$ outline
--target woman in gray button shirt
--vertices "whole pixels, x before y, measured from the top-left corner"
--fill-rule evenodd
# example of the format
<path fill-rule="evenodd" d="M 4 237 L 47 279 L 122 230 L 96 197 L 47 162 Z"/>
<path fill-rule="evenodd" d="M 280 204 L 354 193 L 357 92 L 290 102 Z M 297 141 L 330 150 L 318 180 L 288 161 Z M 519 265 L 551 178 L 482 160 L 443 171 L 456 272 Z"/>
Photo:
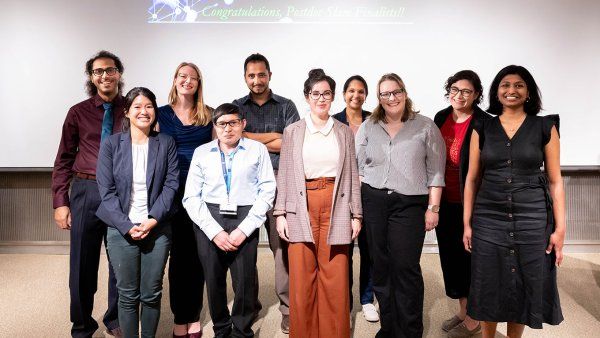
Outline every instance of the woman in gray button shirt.
<path fill-rule="evenodd" d="M 418 114 L 408 96 L 402 79 L 394 73 L 383 75 L 377 84 L 378 105 L 371 116 L 360 127 L 356 137 L 356 143 L 359 172 L 363 183 L 361 187 L 365 229 L 366 228 L 373 261 L 373 286 L 380 306 L 381 328 L 376 337 L 421 337 L 423 332 L 422 314 L 423 310 L 424 287 L 420 264 L 420 260 L 425 234 L 437 226 L 440 199 L 443 185 L 446 156 L 444 141 L 439 130 L 431 119 Z"/>

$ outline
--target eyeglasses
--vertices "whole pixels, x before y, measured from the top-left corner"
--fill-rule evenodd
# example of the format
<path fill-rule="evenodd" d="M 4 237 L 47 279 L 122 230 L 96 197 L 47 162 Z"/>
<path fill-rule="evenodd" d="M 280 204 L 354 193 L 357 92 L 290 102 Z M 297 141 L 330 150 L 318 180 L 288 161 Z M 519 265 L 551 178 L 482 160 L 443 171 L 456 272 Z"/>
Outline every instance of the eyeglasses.
<path fill-rule="evenodd" d="M 180 79 L 187 81 L 188 79 L 193 82 L 198 82 L 200 78 L 192 76 L 187 74 L 179 73 L 178 72 L 177 77 Z"/>
<path fill-rule="evenodd" d="M 97 68 L 92 70 L 92 74 L 95 76 L 99 77 L 103 76 L 103 75 L 105 72 L 107 76 L 111 76 L 115 75 L 118 71 L 118 69 L 114 67 L 109 67 L 107 68 Z"/>
<path fill-rule="evenodd" d="M 333 92 L 331 91 L 326 91 L 322 93 L 316 92 L 318 91 L 312 91 L 309 93 L 309 97 L 313 100 L 319 100 L 321 96 L 322 96 L 324 100 L 332 100 L 333 96 Z"/>
<path fill-rule="evenodd" d="M 451 87 L 449 91 L 450 94 L 453 95 L 460 93 L 461 96 L 465 98 L 469 98 L 473 93 L 473 91 L 469 89 L 464 89 L 460 90 L 459 88 L 455 87 Z"/>
<path fill-rule="evenodd" d="M 383 92 L 379 93 L 379 97 L 382 99 L 391 99 L 392 94 L 395 98 L 400 98 L 406 92 L 404 88 L 403 88 L 390 92 Z"/>
<path fill-rule="evenodd" d="M 216 122 L 215 124 L 218 128 L 225 129 L 227 125 L 228 126 L 232 128 L 238 127 L 241 126 L 242 122 L 241 119 L 236 119 L 234 120 L 228 121 L 224 121 Z"/>

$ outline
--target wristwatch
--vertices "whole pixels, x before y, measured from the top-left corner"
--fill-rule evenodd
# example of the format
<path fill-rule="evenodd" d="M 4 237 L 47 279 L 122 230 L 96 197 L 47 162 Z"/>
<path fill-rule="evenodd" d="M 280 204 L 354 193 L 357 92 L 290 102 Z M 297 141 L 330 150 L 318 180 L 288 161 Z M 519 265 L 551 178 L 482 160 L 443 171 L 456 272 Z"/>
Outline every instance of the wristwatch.
<path fill-rule="evenodd" d="M 440 207 L 441 206 L 437 205 L 429 204 L 427 208 L 429 210 L 435 213 L 439 213 Z"/>

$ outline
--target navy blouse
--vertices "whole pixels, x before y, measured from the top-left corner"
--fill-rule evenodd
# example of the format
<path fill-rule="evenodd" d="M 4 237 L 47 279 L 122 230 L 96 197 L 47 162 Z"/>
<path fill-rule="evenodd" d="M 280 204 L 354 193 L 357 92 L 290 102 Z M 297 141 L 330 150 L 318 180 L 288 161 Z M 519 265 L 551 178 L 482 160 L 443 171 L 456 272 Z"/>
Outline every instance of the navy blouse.
<path fill-rule="evenodd" d="M 176 115 L 174 111 L 170 105 L 166 105 L 159 108 L 158 120 L 160 127 L 160 132 L 170 135 L 176 142 L 178 158 L 178 165 L 180 173 L 180 187 L 184 187 L 187 177 L 192 157 L 195 149 L 199 146 L 212 141 L 212 134 L 213 124 L 211 123 L 205 126 L 183 125 L 181 121 Z"/>

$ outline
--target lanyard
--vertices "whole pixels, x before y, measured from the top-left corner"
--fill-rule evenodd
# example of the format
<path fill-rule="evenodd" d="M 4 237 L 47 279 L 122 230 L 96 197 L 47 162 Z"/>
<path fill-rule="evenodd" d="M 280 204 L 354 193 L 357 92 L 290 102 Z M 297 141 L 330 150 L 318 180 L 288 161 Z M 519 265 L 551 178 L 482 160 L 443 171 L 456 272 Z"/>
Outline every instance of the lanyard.
<path fill-rule="evenodd" d="M 222 168 L 224 180 L 225 182 L 228 201 L 231 187 L 231 168 L 233 164 L 231 161 L 231 165 L 228 169 L 227 167 L 224 152 L 220 150 Z M 228 155 L 231 160 L 232 160 L 234 155 L 235 155 L 236 151 Z"/>

